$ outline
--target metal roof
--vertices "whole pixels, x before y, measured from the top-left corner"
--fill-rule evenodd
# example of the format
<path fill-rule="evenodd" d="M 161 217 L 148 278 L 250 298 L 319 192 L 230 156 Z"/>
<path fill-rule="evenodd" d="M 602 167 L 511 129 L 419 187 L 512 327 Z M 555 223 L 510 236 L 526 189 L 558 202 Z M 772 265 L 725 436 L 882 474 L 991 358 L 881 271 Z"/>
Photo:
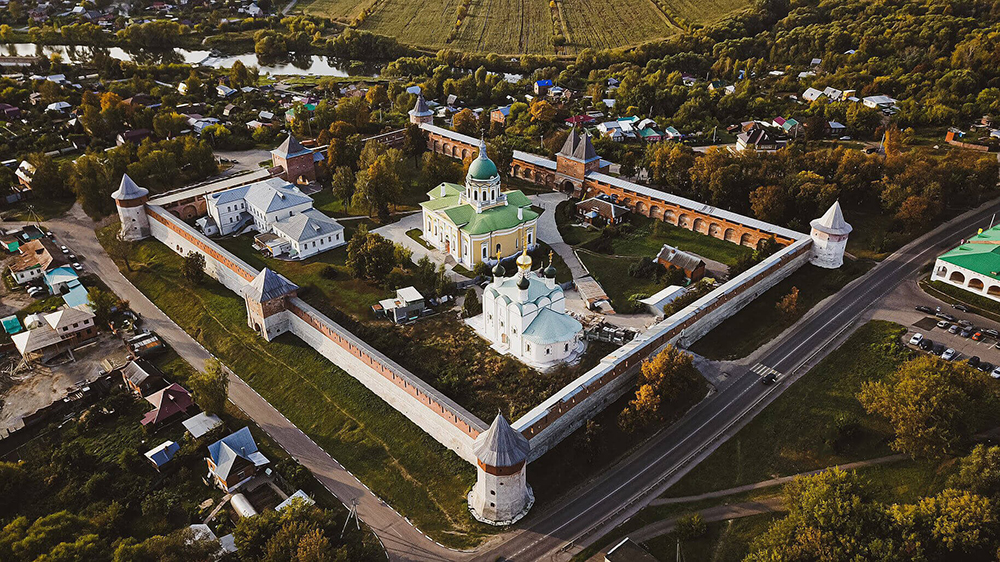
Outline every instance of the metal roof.
<path fill-rule="evenodd" d="M 148 190 L 139 186 L 126 174 L 123 175 L 119 188 L 112 194 L 112 198 L 116 200 L 128 200 L 137 199 L 148 195 Z"/>
<path fill-rule="evenodd" d="M 502 414 L 498 414 L 488 430 L 478 436 L 474 444 L 473 451 L 479 461 L 487 466 L 498 467 L 510 467 L 526 461 L 530 450 L 530 444 L 524 436 L 513 429 Z"/>
<path fill-rule="evenodd" d="M 832 205 L 822 217 L 812 220 L 810 224 L 812 228 L 831 235 L 848 235 L 852 230 L 852 226 L 845 221 L 840 204 L 838 200 Z"/>
<path fill-rule="evenodd" d="M 263 302 L 284 296 L 298 290 L 298 286 L 293 283 L 283 276 L 267 268 L 261 271 L 249 285 L 245 286 L 240 290 L 243 295 L 257 302 Z"/>

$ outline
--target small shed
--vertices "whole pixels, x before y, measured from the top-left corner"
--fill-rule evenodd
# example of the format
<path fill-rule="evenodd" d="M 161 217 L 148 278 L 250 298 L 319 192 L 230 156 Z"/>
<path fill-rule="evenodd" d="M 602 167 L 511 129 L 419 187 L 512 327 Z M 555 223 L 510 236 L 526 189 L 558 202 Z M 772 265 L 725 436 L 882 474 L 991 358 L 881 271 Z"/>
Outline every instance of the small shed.
<path fill-rule="evenodd" d="M 704 261 L 696 255 L 687 253 L 669 245 L 664 244 L 657 256 L 657 261 L 667 269 L 672 267 L 682 270 L 689 279 L 696 281 L 704 276 L 706 269 L 706 265 Z"/>
<path fill-rule="evenodd" d="M 182 421 L 182 424 L 191 436 L 195 439 L 199 439 L 216 428 L 222 425 L 222 421 L 218 416 L 202 412 Z"/>
<path fill-rule="evenodd" d="M 177 443 L 167 440 L 156 447 L 146 452 L 144 455 L 153 465 L 158 470 L 164 465 L 171 460 L 174 455 L 178 452 L 180 447 Z"/>
<path fill-rule="evenodd" d="M 643 304 L 655 315 L 663 314 L 663 307 L 672 302 L 685 293 L 685 287 L 678 285 L 670 285 L 651 296 L 640 301 Z"/>
<path fill-rule="evenodd" d="M 1 319 L 0 318 L 0 323 L 2 323 L 4 330 L 7 334 L 15 334 L 24 330 L 21 324 L 16 315 L 12 315 Z"/>
<path fill-rule="evenodd" d="M 242 518 L 252 517 L 258 514 L 253 506 L 247 498 L 241 493 L 235 493 L 231 499 L 231 504 L 238 515 Z"/>
<path fill-rule="evenodd" d="M 378 315 L 384 315 L 390 320 L 396 323 L 403 323 L 415 320 L 419 317 L 424 307 L 424 298 L 413 286 L 402 288 L 397 290 L 395 298 L 385 299 L 373 306 L 373 311 Z"/>

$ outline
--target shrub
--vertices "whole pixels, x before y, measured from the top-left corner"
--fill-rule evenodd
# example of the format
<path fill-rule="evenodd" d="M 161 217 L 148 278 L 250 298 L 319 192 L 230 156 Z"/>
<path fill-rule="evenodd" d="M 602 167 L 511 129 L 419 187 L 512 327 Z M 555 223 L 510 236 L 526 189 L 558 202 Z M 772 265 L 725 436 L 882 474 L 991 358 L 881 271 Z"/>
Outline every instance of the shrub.
<path fill-rule="evenodd" d="M 336 279 L 338 275 L 338 272 L 336 268 L 330 265 L 326 265 L 321 271 L 321 276 L 326 279 Z"/>
<path fill-rule="evenodd" d="M 707 532 L 707 525 L 702 516 L 698 513 L 681 517 L 677 521 L 676 530 L 679 537 L 684 540 L 693 540 L 701 537 Z"/>

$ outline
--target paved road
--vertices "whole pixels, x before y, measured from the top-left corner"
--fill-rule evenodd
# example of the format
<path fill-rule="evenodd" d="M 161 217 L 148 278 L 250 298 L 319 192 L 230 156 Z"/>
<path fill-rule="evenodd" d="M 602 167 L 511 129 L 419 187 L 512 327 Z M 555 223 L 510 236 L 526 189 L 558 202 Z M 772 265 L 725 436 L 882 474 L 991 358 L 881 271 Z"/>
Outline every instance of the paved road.
<path fill-rule="evenodd" d="M 558 192 L 529 196 L 532 203 L 541 207 L 545 210 L 539 218 L 537 225 L 537 235 L 538 239 L 547 243 L 563 260 L 572 273 L 574 279 L 579 279 L 589 275 L 573 251 L 571 246 L 565 243 L 558 230 L 555 218 L 557 205 L 561 202 L 568 199 L 568 195 Z"/>
<path fill-rule="evenodd" d="M 564 560 L 629 517 L 671 485 L 723 440 L 727 434 L 736 430 L 804 372 L 803 365 L 812 364 L 835 347 L 832 343 L 845 337 L 868 308 L 892 291 L 903 280 L 915 275 L 922 266 L 970 232 L 987 225 L 998 205 L 995 201 L 938 228 L 887 258 L 864 276 L 827 301 L 800 323 L 798 329 L 771 347 L 760 359 L 761 363 L 782 373 L 777 384 L 768 387 L 759 383 L 757 374 L 748 369 L 734 375 L 729 385 L 695 407 L 680 421 L 648 441 L 645 445 L 594 481 L 584 490 L 531 517 L 524 526 L 500 546 L 481 553 L 476 559 L 493 561 L 500 557 L 509 560 Z"/>
<path fill-rule="evenodd" d="M 393 560 L 451 560 L 456 553 L 434 543 L 371 492 L 348 471 L 238 377 L 234 375 L 230 378 L 229 399 L 252 419 L 283 448 L 314 474 L 321 483 L 347 506 L 356 499 L 359 516 L 377 533 Z M 76 204 L 66 216 L 44 223 L 56 236 L 59 243 L 67 246 L 84 259 L 84 266 L 103 280 L 119 297 L 129 301 L 131 308 L 143 317 L 145 327 L 156 332 L 196 369 L 203 369 L 211 354 L 170 319 L 124 277 L 99 243 L 94 232 L 95 225 Z M 15 223 L 2 223 L 6 229 Z"/>

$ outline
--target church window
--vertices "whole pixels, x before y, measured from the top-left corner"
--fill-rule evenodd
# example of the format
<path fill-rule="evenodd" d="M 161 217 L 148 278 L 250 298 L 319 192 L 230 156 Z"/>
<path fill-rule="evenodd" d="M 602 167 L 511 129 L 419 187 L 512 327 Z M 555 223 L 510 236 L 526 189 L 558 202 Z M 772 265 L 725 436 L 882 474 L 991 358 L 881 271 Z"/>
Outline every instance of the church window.
<path fill-rule="evenodd" d="M 565 344 L 564 345 L 564 351 L 568 351 L 568 343 L 567 343 Z"/>
<path fill-rule="evenodd" d="M 498 243 L 496 246 L 496 253 L 499 255 L 501 252 L 501 245 Z"/>
<path fill-rule="evenodd" d="M 552 349 L 547 347 L 545 351 L 546 355 L 550 354 L 551 350 Z"/>
<path fill-rule="evenodd" d="M 531 349 L 531 348 L 530 344 L 526 344 L 526 351 L 530 351 Z"/>
<path fill-rule="evenodd" d="M 490 505 L 491 509 L 493 507 L 495 507 L 495 503 L 491 502 Z"/>
<path fill-rule="evenodd" d="M 529 246 L 532 244 L 532 233 L 530 230 L 527 234 L 527 242 Z"/>
<path fill-rule="evenodd" d="M 496 494 L 495 490 L 491 490 L 490 493 L 495 496 Z"/>
<path fill-rule="evenodd" d="M 478 201 L 479 199 L 479 192 L 477 191 L 475 191 L 473 192 L 474 196 L 474 200 Z"/>

